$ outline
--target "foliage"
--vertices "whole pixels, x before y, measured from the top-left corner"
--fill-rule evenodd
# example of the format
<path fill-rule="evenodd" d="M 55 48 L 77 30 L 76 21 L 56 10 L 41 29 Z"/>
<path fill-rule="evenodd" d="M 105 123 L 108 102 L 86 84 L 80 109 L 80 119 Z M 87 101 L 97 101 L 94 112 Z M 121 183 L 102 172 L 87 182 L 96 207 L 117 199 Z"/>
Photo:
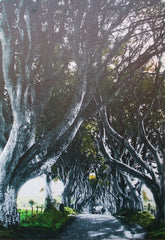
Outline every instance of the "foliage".
<path fill-rule="evenodd" d="M 82 126 L 79 133 L 79 137 L 81 142 L 81 146 L 80 148 L 82 153 L 85 153 L 89 158 L 93 159 L 97 159 L 98 155 L 97 149 L 96 136 L 96 135 L 98 131 L 97 122 L 93 119 L 88 119 Z"/>
<path fill-rule="evenodd" d="M 33 217 L 32 215 L 32 211 L 30 210 L 27 211 L 28 220 L 24 220 L 26 219 L 22 217 L 26 211 L 27 210 L 23 210 L 19 209 L 20 214 L 21 218 L 21 222 L 20 226 L 17 227 L 19 228 L 11 229 L 7 229 L 4 227 L 0 226 L 0 239 L 20 239 L 20 235 L 22 240 L 22 233 L 23 235 L 23 240 L 25 235 L 29 236 L 29 233 L 33 236 L 37 234 L 41 235 L 50 234 L 54 235 L 55 232 L 57 232 L 63 227 L 67 224 L 70 219 L 69 214 L 76 214 L 76 213 L 73 209 L 66 207 L 65 206 L 64 213 L 63 215 L 60 211 L 56 210 L 58 209 L 52 208 L 50 211 L 39 213 L 37 215 L 36 211 L 33 211 Z"/>
<path fill-rule="evenodd" d="M 33 200 L 29 200 L 29 205 L 30 203 L 31 207 L 33 206 L 35 202 Z"/>
<path fill-rule="evenodd" d="M 144 202 L 145 201 L 149 201 L 149 199 L 147 195 L 146 191 L 143 190 L 142 193 Z"/>
<path fill-rule="evenodd" d="M 155 217 L 147 211 L 145 211 L 139 212 L 141 211 L 138 212 L 132 216 L 131 216 L 130 220 L 137 223 L 138 224 L 145 228 L 151 226 L 149 225 L 153 224 Z"/>
<path fill-rule="evenodd" d="M 70 67 L 69 63 L 68 62 L 68 67 L 66 67 L 65 71 L 61 72 L 60 71 L 61 67 L 62 68 L 65 61 L 64 59 L 58 60 L 62 57 L 61 55 L 68 50 L 63 49 L 63 50 L 57 47 L 55 47 L 55 51 L 56 57 L 58 59 L 54 59 L 54 63 L 59 72 L 60 72 L 60 76 L 56 81 L 50 90 L 50 95 L 47 103 L 45 106 L 44 110 L 40 116 L 40 118 L 37 131 L 38 137 L 41 133 L 42 135 L 44 129 L 45 133 L 56 128 L 56 127 L 63 118 L 65 118 L 66 114 L 67 113 L 70 106 L 73 102 L 76 91 L 77 83 L 77 74 L 75 70 Z"/>
<path fill-rule="evenodd" d="M 163 223 L 160 224 L 156 222 L 155 217 L 152 215 L 147 211 L 143 211 L 135 212 L 131 209 L 122 209 L 115 215 L 120 216 L 124 216 L 125 220 L 129 222 L 130 223 L 135 223 L 142 226 L 142 227 L 146 229 L 147 233 L 147 239 L 165 239 L 165 224 Z"/>
<path fill-rule="evenodd" d="M 151 226 L 147 235 L 148 235 L 148 238 L 153 239 L 165 239 L 165 224 L 162 224 L 158 226 L 154 224 L 154 225 Z"/>
<path fill-rule="evenodd" d="M 21 223 L 21 226 L 24 227 L 33 227 L 48 230 L 50 229 L 55 231 L 55 230 L 60 228 L 61 227 L 69 220 L 68 215 L 68 210 L 67 212 L 66 210 L 64 215 L 59 211 L 55 208 L 51 208 L 51 209 L 45 212 L 34 215 L 29 218 L 28 219 L 28 220 Z"/>
<path fill-rule="evenodd" d="M 156 222 L 155 217 L 152 215 L 147 211 L 142 211 L 144 212 L 138 212 L 129 217 L 129 221 L 136 223 L 140 225 L 146 229 L 147 233 L 147 238 L 152 239 L 165 239 L 165 225 L 164 223 L 160 224 Z"/>
<path fill-rule="evenodd" d="M 155 217 L 147 211 L 137 211 L 139 212 L 132 210 L 134 209 L 123 209 L 121 210 L 117 213 L 114 215 L 120 216 L 124 216 L 125 220 L 131 223 L 132 221 L 132 223 L 136 223 L 140 225 L 145 228 L 150 226 L 154 223 Z"/>
<path fill-rule="evenodd" d="M 70 214 L 75 215 L 76 213 L 77 212 L 73 209 L 69 207 L 64 207 L 64 211 L 66 214 Z"/>
<path fill-rule="evenodd" d="M 92 175 L 89 175 L 89 180 L 93 180 L 94 183 L 97 177 L 96 174 L 97 169 L 98 171 L 99 166 L 103 161 L 103 159 L 99 152 L 97 144 L 97 141 L 98 127 L 96 119 L 92 118 L 89 119 L 87 119 L 82 125 L 77 135 L 73 141 L 75 141 L 77 146 L 75 147 L 79 146 L 79 154 L 83 156 L 84 159 L 83 160 L 86 165 L 86 170 L 88 169 L 89 173 L 94 172 L 95 176 L 96 177 L 92 177 Z"/>
<path fill-rule="evenodd" d="M 47 131 L 54 129 L 62 119 L 63 119 L 67 112 L 69 107 L 71 104 L 74 98 L 75 85 L 74 81 L 71 81 L 60 79 L 61 80 L 55 84 L 58 85 L 54 87 L 51 91 L 51 95 L 49 99 L 49 101 L 43 113 L 40 118 L 40 122 L 39 127 L 43 128 L 44 127 L 46 132 Z M 68 76 L 69 78 L 69 73 Z"/>

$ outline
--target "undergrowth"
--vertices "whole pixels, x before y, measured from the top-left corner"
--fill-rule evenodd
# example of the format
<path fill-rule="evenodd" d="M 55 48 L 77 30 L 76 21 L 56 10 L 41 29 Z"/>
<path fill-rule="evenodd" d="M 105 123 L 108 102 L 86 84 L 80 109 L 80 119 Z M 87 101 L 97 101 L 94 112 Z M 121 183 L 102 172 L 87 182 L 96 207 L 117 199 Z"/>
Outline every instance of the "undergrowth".
<path fill-rule="evenodd" d="M 149 212 L 147 211 L 138 211 L 136 212 L 131 209 L 125 209 L 120 211 L 115 215 L 119 216 L 119 215 L 124 217 L 125 220 L 129 223 L 134 223 L 139 225 L 143 227 L 147 233 L 146 236 L 147 239 L 165 239 L 165 223 L 158 223 L 154 216 Z"/>
<path fill-rule="evenodd" d="M 64 209 L 64 213 L 63 213 L 59 211 L 55 208 L 52 208 L 45 212 L 35 215 L 31 216 L 26 222 L 26 220 L 21 223 L 21 226 L 24 227 L 35 227 L 47 230 L 53 230 L 55 231 L 59 229 L 66 224 L 69 219 L 69 214 L 75 214 L 74 210 L 70 208 L 66 207 Z"/>
<path fill-rule="evenodd" d="M 21 221 L 21 222 L 18 228 L 14 230 L 12 229 L 7 229 L 3 227 L 0 227 L 0 239 L 16 239 L 19 235 L 22 232 L 26 233 L 31 232 L 36 232 L 40 233 L 45 232 L 51 232 L 49 231 L 56 233 L 60 231 L 68 222 L 70 219 L 70 214 L 76 214 L 76 213 L 73 209 L 66 207 L 65 207 L 63 213 L 57 210 L 56 208 L 52 208 L 48 211 L 36 214 L 30 217 L 26 220 Z"/>
<path fill-rule="evenodd" d="M 0 239 L 4 240 L 5 239 L 15 239 L 16 237 L 15 231 L 11 229 L 7 229 L 1 226 L 0 227 Z"/>

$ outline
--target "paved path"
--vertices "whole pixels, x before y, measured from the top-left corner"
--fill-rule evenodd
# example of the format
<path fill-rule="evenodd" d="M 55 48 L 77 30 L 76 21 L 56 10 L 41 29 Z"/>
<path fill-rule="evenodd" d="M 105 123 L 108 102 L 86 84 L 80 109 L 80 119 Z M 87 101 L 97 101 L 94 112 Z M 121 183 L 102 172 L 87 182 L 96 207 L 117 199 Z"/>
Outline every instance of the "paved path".
<path fill-rule="evenodd" d="M 143 229 L 138 226 L 134 226 L 122 225 L 121 221 L 110 215 L 92 214 L 82 214 L 77 216 L 75 221 L 71 224 L 66 227 L 63 232 L 58 235 L 56 239 L 61 240 L 59 239 L 68 240 L 87 240 L 91 239 L 95 240 L 118 239 L 144 239 L 145 234 L 143 231 Z"/>

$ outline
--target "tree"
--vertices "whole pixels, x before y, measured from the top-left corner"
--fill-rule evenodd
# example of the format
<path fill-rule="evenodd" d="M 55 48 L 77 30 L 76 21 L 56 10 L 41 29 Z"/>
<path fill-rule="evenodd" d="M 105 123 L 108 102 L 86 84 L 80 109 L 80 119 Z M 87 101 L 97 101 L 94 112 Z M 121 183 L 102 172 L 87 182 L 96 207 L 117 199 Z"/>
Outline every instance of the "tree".
<path fill-rule="evenodd" d="M 45 204 L 45 211 L 47 211 L 51 209 L 53 206 L 54 208 L 55 199 L 53 198 L 51 186 L 52 177 L 50 173 L 48 172 L 45 173 L 46 177 L 46 189 Z"/>
<path fill-rule="evenodd" d="M 162 40 L 164 33 L 163 9 L 164 5 L 159 1 L 142 1 L 138 0 L 112 1 L 97 0 L 83 1 L 39 0 L 35 1 L 31 0 L 17 0 L 13 1 L 0 1 L 0 57 L 0 69 L 1 73 L 0 82 L 1 87 L 0 108 L 1 133 L 0 178 L 0 221 L 4 226 L 11 225 L 14 221 L 18 221 L 18 215 L 15 214 L 16 198 L 17 193 L 22 184 L 31 178 L 41 174 L 46 169 L 51 167 L 71 142 L 84 119 L 97 109 L 98 104 L 94 105 L 94 101 L 97 97 L 98 88 L 106 77 L 113 73 L 115 77 L 111 88 L 109 102 L 116 96 L 129 80 L 129 74 L 143 65 L 153 56 L 161 52 L 164 47 Z M 47 111 L 48 104 L 53 98 L 52 90 L 62 82 L 69 84 L 66 73 L 70 72 L 74 65 L 76 70 L 72 71 L 75 81 L 75 88 L 66 108 L 66 112 L 57 111 L 58 117 L 52 107 L 52 124 L 47 128 L 41 119 Z M 6 91 L 9 101 L 8 116 L 11 116 L 10 121 L 6 120 L 4 94 Z M 153 36 L 153 31 L 158 33 Z M 60 89 L 56 93 L 60 94 Z M 66 94 L 61 94 L 61 98 Z"/>
<path fill-rule="evenodd" d="M 145 201 L 149 201 L 149 199 L 147 195 L 146 191 L 143 190 L 142 192 L 143 196 L 143 200 Z"/>
<path fill-rule="evenodd" d="M 32 208 L 35 203 L 33 200 L 32 200 L 29 200 L 29 203 Z"/>
<path fill-rule="evenodd" d="M 98 129 L 96 120 L 92 119 L 89 119 L 83 123 L 76 136 L 68 148 L 66 152 L 63 153 L 52 169 L 53 173 L 59 176 L 64 185 L 63 200 L 64 205 L 71 207 L 73 207 L 78 211 L 82 211 L 84 207 L 90 212 L 93 212 L 93 207 L 99 204 L 103 206 L 108 212 L 115 213 L 124 208 L 132 208 L 132 210 L 142 210 L 143 207 L 141 198 L 137 196 L 136 191 L 138 191 L 140 196 L 141 188 L 140 181 L 134 180 L 133 182 L 127 177 L 122 174 L 118 169 L 114 167 L 110 167 L 104 163 L 104 159 L 99 155 L 97 147 L 97 139 Z"/>
<path fill-rule="evenodd" d="M 144 69 L 135 75 L 136 77 L 131 76 L 131 87 L 126 90 L 126 95 L 122 95 L 120 101 L 126 105 L 122 105 L 123 111 L 120 107 L 120 114 L 113 112 L 113 117 L 110 111 L 105 109 L 100 112 L 100 135 L 99 144 L 100 150 L 110 166 L 116 166 L 124 175 L 137 177 L 143 183 L 145 183 L 152 192 L 156 203 L 157 211 L 157 220 L 164 221 L 165 216 L 164 207 L 164 149 L 164 128 L 163 130 L 164 122 L 164 73 L 160 73 L 161 63 L 158 61 L 156 66 L 153 66 L 152 71 L 144 72 Z M 138 75 L 142 79 L 141 81 L 137 80 Z M 125 117 L 120 120 L 119 114 Z M 121 125 L 124 126 L 122 130 Z M 127 100 L 129 97 L 129 103 Z"/>

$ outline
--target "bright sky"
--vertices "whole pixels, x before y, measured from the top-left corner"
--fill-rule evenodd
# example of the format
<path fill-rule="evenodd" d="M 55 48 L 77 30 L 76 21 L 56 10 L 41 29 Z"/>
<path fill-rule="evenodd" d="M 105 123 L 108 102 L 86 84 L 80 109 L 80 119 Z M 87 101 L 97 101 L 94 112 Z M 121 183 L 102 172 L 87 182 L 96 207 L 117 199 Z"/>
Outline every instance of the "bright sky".
<path fill-rule="evenodd" d="M 43 176 L 32 179 L 26 182 L 21 188 L 18 194 L 18 199 L 27 199 L 31 200 L 31 199 L 35 201 L 36 202 L 44 201 L 45 199 L 45 175 L 43 175 Z M 52 181 L 51 186 L 54 198 L 55 197 L 61 195 L 63 191 L 64 187 L 63 183 L 60 181 L 55 181 L 57 182 Z"/>
<path fill-rule="evenodd" d="M 142 187 L 142 192 L 144 190 L 146 192 L 147 196 L 150 200 L 153 200 L 153 195 L 151 191 L 150 192 L 150 188 L 149 190 L 144 184 Z"/>

